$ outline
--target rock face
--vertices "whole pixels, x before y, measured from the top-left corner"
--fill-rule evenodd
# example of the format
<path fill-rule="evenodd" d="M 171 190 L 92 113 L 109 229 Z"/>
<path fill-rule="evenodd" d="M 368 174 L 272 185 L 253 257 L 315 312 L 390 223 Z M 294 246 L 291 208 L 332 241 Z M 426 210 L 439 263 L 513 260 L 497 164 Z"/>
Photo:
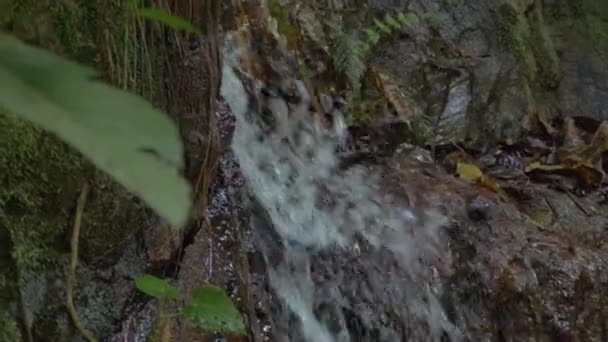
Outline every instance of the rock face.
<path fill-rule="evenodd" d="M 415 175 L 418 167 L 406 158 L 400 157 L 404 166 L 403 170 L 411 170 L 405 185 L 416 188 L 416 184 L 429 184 L 419 192 L 444 209 L 451 223 L 445 227 L 450 239 L 453 274 L 445 279 L 444 299 L 451 318 L 470 341 L 521 340 L 544 341 L 566 340 L 604 341 L 607 337 L 608 315 L 606 304 L 608 255 L 607 230 L 606 205 L 598 206 L 594 199 L 572 200 L 568 194 L 547 189 L 543 186 L 530 185 L 531 200 L 520 206 L 500 200 L 498 196 L 484 189 L 435 173 L 436 181 L 418 180 Z M 529 219 L 532 215 L 545 210 L 552 213 L 550 223 L 542 228 Z M 586 213 L 580 208 L 590 208 L 597 211 Z"/>
<path fill-rule="evenodd" d="M 343 1 L 336 8 L 335 1 L 329 1 L 330 13 L 344 13 L 346 32 L 359 32 L 366 27 L 373 28 L 373 18 L 382 18 L 386 13 L 395 14 L 397 10 L 422 16 L 431 14 L 432 20 L 423 20 L 400 31 L 383 37 L 371 57 L 372 64 L 395 81 L 407 98 L 412 112 L 427 113 L 438 126 L 435 143 L 464 140 L 487 143 L 517 139 L 523 128 L 532 128 L 538 119 L 549 120 L 557 116 L 582 115 L 606 120 L 607 83 L 608 29 L 608 5 L 600 0 L 566 0 L 537 1 L 493 0 L 489 1 L 441 0 L 422 1 L 412 0 L 394 2 L 372 1 Z"/>

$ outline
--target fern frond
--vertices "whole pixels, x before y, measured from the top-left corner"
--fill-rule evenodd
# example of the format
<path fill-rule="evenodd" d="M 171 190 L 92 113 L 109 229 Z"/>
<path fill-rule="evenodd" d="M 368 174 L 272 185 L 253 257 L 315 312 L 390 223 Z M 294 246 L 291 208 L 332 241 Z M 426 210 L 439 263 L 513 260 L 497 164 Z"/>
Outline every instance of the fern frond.
<path fill-rule="evenodd" d="M 397 20 L 402 24 L 405 26 L 409 26 L 410 25 L 419 23 L 420 20 L 418 16 L 413 13 L 409 13 L 405 14 L 401 12 L 397 14 Z"/>
<path fill-rule="evenodd" d="M 422 14 L 422 17 L 427 20 L 433 25 L 440 25 L 443 19 L 442 18 L 439 12 L 426 12 Z"/>
<path fill-rule="evenodd" d="M 362 77 L 366 70 L 367 66 L 366 62 L 370 51 L 384 36 L 400 30 L 407 26 L 419 24 L 422 18 L 431 21 L 438 21 L 438 15 L 433 13 L 424 13 L 420 15 L 413 13 L 398 12 L 394 14 L 386 13 L 383 18 L 374 18 L 372 26 L 364 29 L 365 34 L 363 39 L 359 40 L 356 35 L 345 32 L 341 21 L 335 21 L 331 20 L 327 25 L 329 29 L 330 53 L 334 66 L 338 71 L 343 73 L 348 79 L 353 91 L 358 91 L 360 87 Z"/>
<path fill-rule="evenodd" d="M 368 28 L 364 30 L 365 31 L 367 35 L 368 41 L 372 44 L 377 44 L 381 36 L 378 32 L 375 31 Z"/>
<path fill-rule="evenodd" d="M 374 18 L 374 22 L 379 29 L 383 32 L 387 34 L 389 34 L 392 32 L 391 28 L 378 20 L 379 19 Z"/>
<path fill-rule="evenodd" d="M 394 17 L 387 13 L 385 16 L 384 21 L 386 24 L 395 29 L 398 30 L 402 28 L 401 25 Z"/>
<path fill-rule="evenodd" d="M 337 23 L 333 23 L 329 25 L 330 30 L 329 35 L 332 61 L 337 70 L 343 73 L 347 77 L 352 88 L 356 91 L 360 88 L 360 81 L 365 71 L 366 67 L 367 52 L 369 51 L 369 45 L 362 42 L 354 36 L 344 31 L 341 24 Z"/>

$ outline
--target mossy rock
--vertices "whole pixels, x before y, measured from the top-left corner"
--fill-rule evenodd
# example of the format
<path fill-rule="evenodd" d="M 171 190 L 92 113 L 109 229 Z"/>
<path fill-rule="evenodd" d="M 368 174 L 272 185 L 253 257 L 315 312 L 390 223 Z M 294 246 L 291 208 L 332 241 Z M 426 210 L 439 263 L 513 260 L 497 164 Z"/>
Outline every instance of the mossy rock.
<path fill-rule="evenodd" d="M 21 333 L 18 326 L 17 322 L 13 319 L 11 315 L 6 312 L 7 311 L 0 310 L 0 341 L 21 341 Z"/>
<path fill-rule="evenodd" d="M 75 333 L 65 309 L 65 293 L 56 287 L 63 286 L 77 199 L 84 183 L 89 182 L 91 187 L 83 217 L 80 239 L 80 268 L 77 275 L 76 305 L 87 327 L 97 333 L 107 332 L 114 319 L 109 311 L 112 307 L 106 284 L 92 275 L 93 266 L 112 265 L 123 252 L 125 243 L 144 227 L 146 213 L 143 205 L 121 186 L 99 171 L 73 148 L 49 133 L 8 113 L 0 111 L 0 280 L 0 307 L 19 306 L 19 290 L 27 291 L 26 300 L 39 303 L 33 313 L 35 334 L 46 340 L 66 340 Z M 150 57 L 158 49 L 149 43 L 148 55 L 142 54 L 143 48 L 136 39 L 143 26 L 135 27 L 127 19 L 125 9 L 130 0 L 108 1 L 101 0 L 60 2 L 48 0 L 13 0 L 0 4 L 0 28 L 31 44 L 41 47 L 68 58 L 96 67 L 106 80 L 118 79 L 127 81 L 122 87 L 134 90 L 147 97 L 154 96 L 157 104 L 164 101 L 159 95 L 165 60 Z M 3 339 L 5 326 L 0 327 L 0 341 L 17 341 L 18 339 Z M 113 59 L 113 67 L 109 68 L 107 59 Z M 132 34 L 124 40 L 127 28 Z M 38 275 L 38 281 L 25 281 Z"/>
<path fill-rule="evenodd" d="M 528 14 L 511 3 L 504 3 L 498 9 L 498 41 L 503 47 L 512 52 L 519 61 L 525 76 L 532 85 L 543 88 L 555 88 L 559 82 L 561 76 L 558 57 L 552 42 L 546 30 L 542 10 L 539 4 L 534 5 L 533 9 Z"/>
<path fill-rule="evenodd" d="M 65 250 L 64 240 L 70 226 L 72 211 L 80 188 L 87 177 L 91 175 L 93 168 L 67 146 L 57 140 L 54 136 L 11 115 L 0 115 L 0 129 L 3 133 L 4 137 L 0 152 L 0 161 L 3 186 L 0 191 L 0 217 L 2 224 L 10 233 L 13 249 L 13 256 L 19 267 L 34 270 L 39 270 L 52 263 L 55 257 L 55 251 Z"/>
<path fill-rule="evenodd" d="M 34 300 L 34 296 L 28 296 L 31 302 L 26 303 L 30 306 L 37 309 L 35 313 L 32 332 L 36 340 L 42 340 L 51 335 L 58 341 L 66 341 L 79 334 L 72 324 L 71 319 L 65 307 L 66 290 L 64 272 L 57 271 L 29 275 L 28 284 L 25 288 L 30 291 L 40 291 L 40 295 Z M 107 336 L 111 334 L 116 313 L 112 305 L 113 296 L 112 291 L 104 282 L 97 279 L 91 267 L 85 266 L 77 268 L 78 280 L 75 287 L 74 300 L 75 306 L 80 321 L 95 336 Z M 63 258 L 60 263 L 67 266 L 67 258 Z"/>

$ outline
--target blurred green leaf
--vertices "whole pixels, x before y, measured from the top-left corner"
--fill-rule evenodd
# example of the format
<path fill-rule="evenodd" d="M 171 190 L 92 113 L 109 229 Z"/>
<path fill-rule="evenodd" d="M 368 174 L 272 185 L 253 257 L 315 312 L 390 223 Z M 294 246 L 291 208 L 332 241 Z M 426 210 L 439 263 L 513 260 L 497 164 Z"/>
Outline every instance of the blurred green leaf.
<path fill-rule="evenodd" d="M 401 25 L 400 23 L 396 21 L 394 17 L 387 13 L 385 16 L 384 21 L 386 24 L 392 27 L 397 30 L 401 29 Z"/>
<path fill-rule="evenodd" d="M 158 21 L 174 29 L 178 30 L 182 30 L 193 33 L 197 34 L 201 34 L 200 30 L 187 20 L 181 17 L 156 8 L 136 8 L 135 14 L 139 16 L 147 19 L 154 20 Z"/>
<path fill-rule="evenodd" d="M 372 44 L 377 44 L 381 36 L 380 35 L 380 34 L 375 31 L 368 28 L 364 30 L 365 31 L 368 37 L 368 39 L 371 43 Z"/>
<path fill-rule="evenodd" d="M 176 127 L 170 118 L 139 96 L 125 92 L 94 80 L 96 76 L 95 71 L 40 49 L 32 47 L 0 31 L 0 107 L 54 133 L 80 151 L 102 170 L 108 173 L 129 190 L 140 196 L 153 209 L 175 226 L 179 226 L 186 220 L 190 206 L 190 186 L 179 174 L 183 163 L 181 138 Z"/>
<path fill-rule="evenodd" d="M 387 34 L 390 34 L 391 32 L 391 28 L 378 20 L 375 17 L 374 22 L 378 28 L 382 31 Z"/>
<path fill-rule="evenodd" d="M 181 295 L 178 289 L 169 283 L 165 280 L 152 275 L 146 274 L 135 279 L 135 283 L 136 287 L 141 291 L 146 294 L 157 299 L 179 299 Z"/>
<path fill-rule="evenodd" d="M 193 297 L 186 307 L 185 312 L 186 317 L 194 324 L 209 330 L 240 333 L 245 333 L 245 325 L 242 316 L 224 290 L 216 286 L 210 285 L 205 285 L 196 290 Z"/>
<path fill-rule="evenodd" d="M 404 25 L 410 25 L 419 23 L 419 17 L 412 13 L 405 14 L 401 13 L 400 12 L 397 16 L 397 20 L 403 24 Z"/>

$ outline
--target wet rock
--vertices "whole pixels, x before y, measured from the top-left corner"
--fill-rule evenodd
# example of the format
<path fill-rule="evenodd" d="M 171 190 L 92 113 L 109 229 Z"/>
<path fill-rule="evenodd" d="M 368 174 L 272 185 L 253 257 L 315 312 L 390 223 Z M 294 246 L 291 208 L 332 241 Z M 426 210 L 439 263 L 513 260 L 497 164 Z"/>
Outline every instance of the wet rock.
<path fill-rule="evenodd" d="M 518 340 L 532 337 L 534 341 L 556 340 L 564 336 L 593 341 L 603 341 L 607 314 L 603 307 L 608 277 L 599 270 L 608 267 L 608 251 L 605 243 L 592 243 L 589 237 L 596 241 L 606 241 L 607 231 L 599 227 L 606 227 L 606 218 L 600 215 L 587 216 L 566 194 L 553 192 L 540 187 L 536 191 L 543 193 L 560 215 L 550 229 L 541 229 L 533 224 L 512 204 L 501 201 L 493 194 L 469 188 L 466 184 L 435 174 L 442 180 L 429 187 L 425 187 L 425 196 L 434 198 L 430 203 L 440 204 L 453 226 L 450 230 L 450 242 L 453 259 L 454 274 L 446 279 L 449 290 L 444 292 L 451 318 L 471 341 L 494 339 Z M 593 329 L 584 328 L 583 321 L 596 322 Z M 442 196 L 431 196 L 435 191 L 440 191 Z"/>
<path fill-rule="evenodd" d="M 175 256 L 175 254 L 182 241 L 183 236 L 178 229 L 172 227 L 165 222 L 159 222 L 156 224 L 152 225 L 150 229 L 145 230 L 145 236 L 144 234 L 148 259 L 153 269 L 161 269 L 169 264 Z"/>

